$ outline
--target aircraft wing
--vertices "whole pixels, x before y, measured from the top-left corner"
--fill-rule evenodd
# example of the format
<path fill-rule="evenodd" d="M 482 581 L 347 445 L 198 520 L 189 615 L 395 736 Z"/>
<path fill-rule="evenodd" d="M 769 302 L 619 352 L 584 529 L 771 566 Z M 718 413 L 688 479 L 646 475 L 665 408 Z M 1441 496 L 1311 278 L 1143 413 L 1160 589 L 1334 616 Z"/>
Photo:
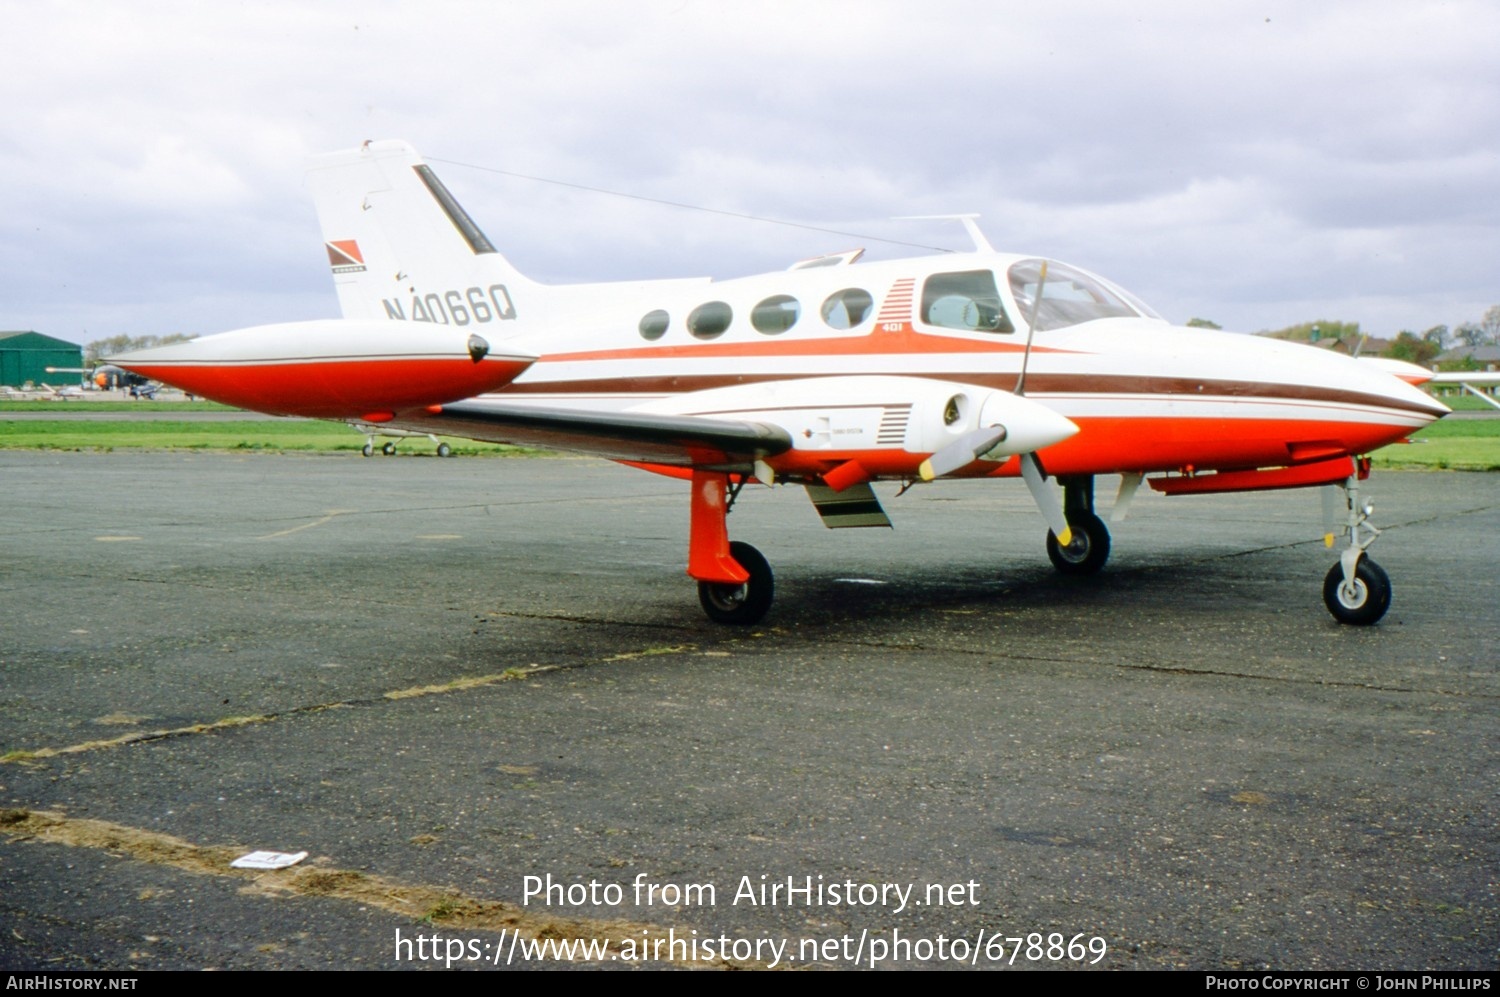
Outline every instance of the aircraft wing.
<path fill-rule="evenodd" d="M 1449 385 L 1458 387 L 1496 409 L 1500 409 L 1500 403 L 1492 393 L 1488 393 L 1482 388 L 1492 388 L 1500 384 L 1500 372 L 1492 371 L 1455 371 L 1435 374 L 1431 376 L 1429 383 L 1440 385 Z"/>
<path fill-rule="evenodd" d="M 598 456 L 613 460 L 686 467 L 732 464 L 745 464 L 787 452 L 794 444 L 786 429 L 764 423 L 707 418 L 699 416 L 552 408 L 518 405 L 463 402 L 443 406 L 436 412 L 407 413 L 390 423 L 391 427 L 492 442 L 541 447 Z"/>
<path fill-rule="evenodd" d="M 1494 371 L 1452 371 L 1433 374 L 1429 379 L 1429 383 L 1442 384 L 1469 384 L 1489 386 L 1500 385 L 1500 372 Z"/>

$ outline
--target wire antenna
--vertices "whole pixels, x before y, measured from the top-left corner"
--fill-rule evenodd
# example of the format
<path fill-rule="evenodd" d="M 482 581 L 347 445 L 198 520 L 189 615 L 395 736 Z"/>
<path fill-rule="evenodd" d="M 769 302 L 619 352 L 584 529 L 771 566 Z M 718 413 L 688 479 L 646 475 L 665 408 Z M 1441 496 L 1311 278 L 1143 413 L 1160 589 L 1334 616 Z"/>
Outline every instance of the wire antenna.
<path fill-rule="evenodd" d="M 954 254 L 954 249 L 806 224 L 751 214 L 731 211 L 591 186 L 583 184 L 525 174 L 492 167 L 435 157 L 426 157 L 431 161 L 534 182 L 544 183 L 567 188 L 722 216 L 777 225 L 861 240 Z"/>

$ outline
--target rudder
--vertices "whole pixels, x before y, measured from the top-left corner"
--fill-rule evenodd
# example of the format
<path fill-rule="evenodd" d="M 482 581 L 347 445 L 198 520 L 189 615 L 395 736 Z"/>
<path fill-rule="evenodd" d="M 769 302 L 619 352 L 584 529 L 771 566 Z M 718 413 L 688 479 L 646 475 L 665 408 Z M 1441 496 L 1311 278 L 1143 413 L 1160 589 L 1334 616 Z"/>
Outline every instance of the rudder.
<path fill-rule="evenodd" d="M 371 141 L 355 149 L 319 156 L 309 163 L 308 178 L 344 318 L 423 321 L 460 326 L 491 327 L 516 318 L 516 292 L 535 286 L 502 256 L 409 144 L 399 141 Z"/>

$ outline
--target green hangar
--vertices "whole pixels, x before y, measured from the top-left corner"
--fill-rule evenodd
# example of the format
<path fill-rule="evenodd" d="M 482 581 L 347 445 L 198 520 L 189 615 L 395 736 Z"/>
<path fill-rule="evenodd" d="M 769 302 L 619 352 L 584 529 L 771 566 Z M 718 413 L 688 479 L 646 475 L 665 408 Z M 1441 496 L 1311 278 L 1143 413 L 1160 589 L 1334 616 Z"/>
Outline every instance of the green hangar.
<path fill-rule="evenodd" d="M 32 331 L 0 331 L 0 386 L 22 387 L 28 381 L 38 385 L 44 381 L 68 383 L 77 383 L 77 373 L 61 374 L 49 374 L 45 368 L 51 367 L 79 369 L 83 366 L 82 348 L 78 345 Z"/>

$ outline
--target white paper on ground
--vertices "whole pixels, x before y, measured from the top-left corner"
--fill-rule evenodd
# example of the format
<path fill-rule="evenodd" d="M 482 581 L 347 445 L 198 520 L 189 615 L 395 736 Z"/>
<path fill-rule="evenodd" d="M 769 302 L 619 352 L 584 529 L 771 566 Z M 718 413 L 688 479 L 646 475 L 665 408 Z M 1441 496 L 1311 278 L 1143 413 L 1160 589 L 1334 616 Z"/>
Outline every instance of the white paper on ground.
<path fill-rule="evenodd" d="M 304 851 L 292 854 L 269 851 L 255 851 L 235 859 L 230 863 L 232 867 L 254 869 L 264 869 L 271 870 L 285 868 L 295 864 L 306 858 L 308 853 Z"/>

